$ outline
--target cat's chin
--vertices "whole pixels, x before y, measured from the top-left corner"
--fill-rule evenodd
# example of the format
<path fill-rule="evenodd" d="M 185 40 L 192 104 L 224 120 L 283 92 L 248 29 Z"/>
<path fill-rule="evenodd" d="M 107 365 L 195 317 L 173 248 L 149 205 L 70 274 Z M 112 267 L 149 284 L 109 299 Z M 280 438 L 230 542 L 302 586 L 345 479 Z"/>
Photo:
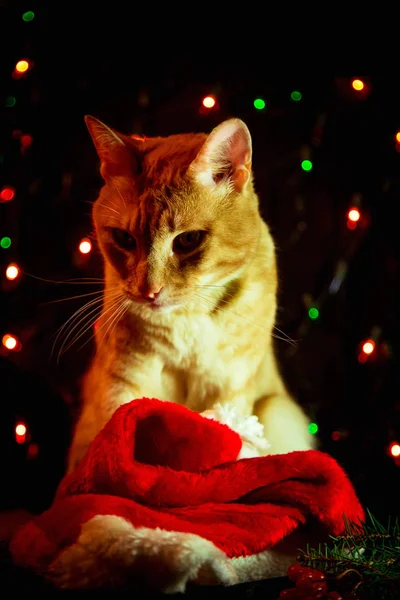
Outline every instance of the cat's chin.
<path fill-rule="evenodd" d="M 167 314 L 173 312 L 182 307 L 182 303 L 167 303 L 163 304 L 151 303 L 146 303 L 142 302 L 132 301 L 131 305 L 136 308 L 141 312 L 145 311 L 148 315 Z"/>

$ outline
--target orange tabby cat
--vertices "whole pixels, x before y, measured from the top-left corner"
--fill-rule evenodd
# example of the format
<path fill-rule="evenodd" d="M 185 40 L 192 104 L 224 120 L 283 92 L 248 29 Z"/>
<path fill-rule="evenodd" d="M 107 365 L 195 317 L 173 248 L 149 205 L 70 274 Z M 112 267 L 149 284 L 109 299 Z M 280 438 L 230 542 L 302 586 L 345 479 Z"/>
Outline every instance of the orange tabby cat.
<path fill-rule="evenodd" d="M 267 226 L 260 216 L 258 198 L 253 188 L 251 136 L 245 123 L 238 119 L 225 120 L 209 134 L 187 134 L 148 138 L 121 134 L 89 115 L 86 122 L 99 156 L 104 184 L 93 207 L 94 226 L 105 264 L 105 288 L 103 309 L 96 335 L 96 354 L 83 382 L 83 404 L 69 453 L 68 471 L 72 470 L 82 457 L 93 438 L 120 405 L 143 396 L 180 403 L 200 413 L 218 403 L 232 405 L 242 416 L 257 415 L 264 428 L 265 436 L 270 444 L 269 454 L 312 448 L 313 440 L 307 429 L 308 421 L 300 407 L 289 395 L 278 371 L 271 342 L 276 310 L 277 278 L 274 244 Z"/>

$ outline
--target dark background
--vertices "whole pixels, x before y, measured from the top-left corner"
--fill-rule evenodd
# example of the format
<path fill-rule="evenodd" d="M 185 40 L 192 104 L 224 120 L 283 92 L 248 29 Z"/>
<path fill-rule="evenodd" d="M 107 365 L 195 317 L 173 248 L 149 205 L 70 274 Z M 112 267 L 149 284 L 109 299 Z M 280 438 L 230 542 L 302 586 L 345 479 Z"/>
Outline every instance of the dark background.
<path fill-rule="evenodd" d="M 276 340 L 282 368 L 292 390 L 317 426 L 322 449 L 333 455 L 348 472 L 364 505 L 383 520 L 398 513 L 399 467 L 388 452 L 389 444 L 400 439 L 399 332 L 399 282 L 398 211 L 400 172 L 395 136 L 400 127 L 399 84 L 395 77 L 355 72 L 328 74 L 286 71 L 278 76 L 265 68 L 267 57 L 260 49 L 250 59 L 234 45 L 216 55 L 211 28 L 208 43 L 200 46 L 195 34 L 191 44 L 200 52 L 189 55 L 186 44 L 175 50 L 176 33 L 158 45 L 149 36 L 147 21 L 131 19 L 123 8 L 53 8 L 50 3 L 1 3 L 0 8 L 2 32 L 1 71 L 0 190 L 9 185 L 15 189 L 15 198 L 0 204 L 0 238 L 7 235 L 13 240 L 10 249 L 1 249 L 0 339 L 9 332 L 17 336 L 22 346 L 17 353 L 0 346 L 0 427 L 1 509 L 21 507 L 39 511 L 48 505 L 62 473 L 73 420 L 77 409 L 77 385 L 92 353 L 91 330 L 57 360 L 60 343 L 51 351 L 59 327 L 92 296 L 82 296 L 99 289 L 99 284 L 56 283 L 76 278 L 102 277 L 101 264 L 96 248 L 85 257 L 77 250 L 80 240 L 92 234 L 90 206 L 100 185 L 97 157 L 84 124 L 84 114 L 92 114 L 124 133 L 141 133 L 150 136 L 195 131 L 209 131 L 222 120 L 236 115 L 246 121 L 253 138 L 255 180 L 263 213 L 276 239 L 280 276 L 278 327 L 297 344 Z M 347 228 L 347 212 L 358 201 L 361 218 L 354 231 Z M 363 363 L 358 360 L 362 342 L 373 337 L 376 351 Z M 328 292 L 341 260 L 347 272 L 336 294 Z M 22 78 L 12 78 L 16 62 L 26 58 L 34 64 Z M 23 275 L 11 283 L 5 276 L 5 268 L 14 261 L 22 268 Z M 15 424 L 23 420 L 29 431 L 25 444 L 15 443 Z M 203 96 L 214 93 L 218 104 L 210 111 L 201 110 Z M 366 83 L 363 92 L 355 92 L 350 84 L 355 76 Z M 266 109 L 257 111 L 252 103 L 259 96 L 266 101 Z M 20 134 L 30 134 L 33 142 L 24 151 Z M 25 22 L 21 15 L 29 9 L 36 13 L 32 22 Z M 312 171 L 303 171 L 300 163 L 307 158 L 313 162 Z M 311 321 L 308 309 L 317 305 L 319 318 Z M 303 97 L 296 103 L 290 96 L 297 89 Z M 16 99 L 15 106 L 7 106 L 10 95 Z"/>

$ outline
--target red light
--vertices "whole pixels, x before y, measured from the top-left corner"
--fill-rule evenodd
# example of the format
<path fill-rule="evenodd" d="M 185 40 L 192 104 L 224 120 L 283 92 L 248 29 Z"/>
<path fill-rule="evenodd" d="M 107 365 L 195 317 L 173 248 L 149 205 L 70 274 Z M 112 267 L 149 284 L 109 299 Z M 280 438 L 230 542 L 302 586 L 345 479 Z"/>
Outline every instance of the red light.
<path fill-rule="evenodd" d="M 5 202 L 9 201 L 13 199 L 15 195 L 15 190 L 11 187 L 4 187 L 0 193 L 0 202 Z"/>
<path fill-rule="evenodd" d="M 360 218 L 360 213 L 358 209 L 354 208 L 353 208 L 348 211 L 348 219 L 353 222 L 357 222 Z"/>
<path fill-rule="evenodd" d="M 33 140 L 32 136 L 28 134 L 25 134 L 20 137 L 20 142 L 22 146 L 26 148 L 32 144 Z"/>
<path fill-rule="evenodd" d="M 88 238 L 84 238 L 80 243 L 79 246 L 79 251 L 83 254 L 87 254 L 91 252 L 92 246 L 91 242 Z"/>
<path fill-rule="evenodd" d="M 337 441 L 341 439 L 341 435 L 339 431 L 334 431 L 333 433 L 332 431 L 331 437 L 333 441 Z"/>
<path fill-rule="evenodd" d="M 202 103 L 204 107 L 208 108 L 212 108 L 215 106 L 216 102 L 215 98 L 211 96 L 207 96 L 203 99 Z"/>

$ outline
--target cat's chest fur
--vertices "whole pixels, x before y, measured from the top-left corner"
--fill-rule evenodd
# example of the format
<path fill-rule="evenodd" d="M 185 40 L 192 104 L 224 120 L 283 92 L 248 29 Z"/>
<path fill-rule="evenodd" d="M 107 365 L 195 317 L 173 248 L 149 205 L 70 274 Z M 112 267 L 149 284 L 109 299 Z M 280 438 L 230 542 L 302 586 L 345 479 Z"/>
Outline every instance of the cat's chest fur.
<path fill-rule="evenodd" d="M 220 320 L 214 316 L 205 314 L 189 315 L 183 314 L 170 319 L 164 319 L 142 326 L 139 339 L 138 335 L 132 334 L 129 346 L 125 348 L 124 356 L 123 375 L 128 380 L 133 381 L 137 378 L 138 358 L 143 352 L 146 357 L 143 368 L 148 369 L 153 385 L 153 393 L 162 399 L 178 402 L 196 410 L 202 410 L 212 403 L 212 398 L 219 398 L 222 390 L 241 396 L 240 392 L 255 372 L 265 350 L 259 336 L 255 335 L 251 341 L 247 336 L 243 337 L 243 330 L 247 323 L 239 323 L 236 318 Z"/>

